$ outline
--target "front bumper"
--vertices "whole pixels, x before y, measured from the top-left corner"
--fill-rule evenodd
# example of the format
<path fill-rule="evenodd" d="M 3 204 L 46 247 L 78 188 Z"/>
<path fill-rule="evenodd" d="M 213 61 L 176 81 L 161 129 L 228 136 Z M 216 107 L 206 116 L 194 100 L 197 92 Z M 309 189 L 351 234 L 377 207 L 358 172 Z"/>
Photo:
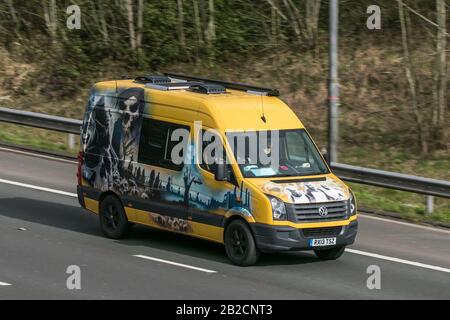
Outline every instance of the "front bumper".
<path fill-rule="evenodd" d="M 256 243 L 259 249 L 264 252 L 289 251 L 312 250 L 327 249 L 331 247 L 321 247 L 314 248 L 310 247 L 309 242 L 312 239 L 327 238 L 336 237 L 336 243 L 335 247 L 350 245 L 354 243 L 357 233 L 358 225 L 358 221 L 352 221 L 349 225 L 343 226 L 338 235 L 323 235 L 305 236 L 306 232 L 303 231 L 307 229 L 300 229 L 287 226 L 274 226 L 262 224 L 250 224 L 255 237 Z"/>

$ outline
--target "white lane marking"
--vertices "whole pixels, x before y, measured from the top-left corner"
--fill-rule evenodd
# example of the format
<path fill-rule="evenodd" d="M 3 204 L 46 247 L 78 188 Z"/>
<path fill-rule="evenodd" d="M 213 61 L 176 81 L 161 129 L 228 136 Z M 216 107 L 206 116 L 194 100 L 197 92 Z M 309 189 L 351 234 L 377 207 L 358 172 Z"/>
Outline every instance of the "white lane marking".
<path fill-rule="evenodd" d="M 45 159 L 58 161 L 73 164 L 77 164 L 77 162 L 75 161 L 65 159 L 61 158 L 44 155 L 37 153 L 29 152 L 18 150 L 2 147 L 0 147 L 0 150 L 9 152 L 19 154 L 36 157 Z"/>
<path fill-rule="evenodd" d="M 441 272 L 450 273 L 450 269 L 445 268 L 417 262 L 391 257 L 378 254 L 351 249 L 348 248 L 344 251 L 351 253 L 375 258 L 404 264 L 423 268 Z"/>
<path fill-rule="evenodd" d="M 0 282 L 0 286 L 11 286 L 11 284 L 3 282 Z"/>
<path fill-rule="evenodd" d="M 443 233 L 450 234 L 449 230 L 440 229 L 435 227 L 424 226 L 411 223 L 398 221 L 391 219 L 378 217 L 365 214 L 358 214 L 358 217 L 366 218 L 368 219 L 386 222 L 405 226 L 422 229 L 425 230 L 439 232 Z"/>
<path fill-rule="evenodd" d="M 2 179 L 0 179 L 0 183 L 2 183 L 17 186 L 31 189 L 38 190 L 51 193 L 63 195 L 73 197 L 77 197 L 77 194 L 58 190 L 49 188 L 42 187 L 34 185 L 22 183 L 19 182 Z"/>
<path fill-rule="evenodd" d="M 217 273 L 217 271 L 206 269 L 178 263 L 166 260 L 156 258 L 143 255 L 132 255 L 135 257 L 153 261 L 159 262 L 172 265 L 190 269 L 199 271 L 207 273 Z"/>

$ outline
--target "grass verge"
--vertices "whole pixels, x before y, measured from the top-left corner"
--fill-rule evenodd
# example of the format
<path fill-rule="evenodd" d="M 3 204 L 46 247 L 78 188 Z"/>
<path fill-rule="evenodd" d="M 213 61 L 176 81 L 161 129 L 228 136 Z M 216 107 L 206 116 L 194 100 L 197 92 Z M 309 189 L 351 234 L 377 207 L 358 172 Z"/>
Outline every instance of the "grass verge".
<path fill-rule="evenodd" d="M 450 224 L 450 199 L 434 198 L 434 210 L 433 214 L 426 214 L 426 196 L 402 191 L 375 187 L 365 185 L 349 183 L 356 196 L 359 208 L 369 208 L 378 211 L 396 213 L 403 219 L 414 222 L 427 223 L 439 223 Z"/>
<path fill-rule="evenodd" d="M 0 142 L 28 147 L 36 148 L 48 151 L 54 151 L 63 152 L 76 155 L 78 151 L 79 145 L 78 136 L 75 136 L 75 145 L 73 149 L 69 149 L 68 144 L 68 134 L 41 129 L 11 124 L 0 123 Z"/>

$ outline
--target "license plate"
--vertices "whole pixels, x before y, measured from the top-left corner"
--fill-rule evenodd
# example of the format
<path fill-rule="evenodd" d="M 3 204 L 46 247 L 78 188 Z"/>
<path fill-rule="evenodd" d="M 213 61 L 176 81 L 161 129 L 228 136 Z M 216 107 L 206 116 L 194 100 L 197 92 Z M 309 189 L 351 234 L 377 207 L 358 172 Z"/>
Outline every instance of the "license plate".
<path fill-rule="evenodd" d="M 309 242 L 310 247 L 316 247 L 331 246 L 336 245 L 336 238 L 324 238 L 320 239 L 311 239 Z"/>

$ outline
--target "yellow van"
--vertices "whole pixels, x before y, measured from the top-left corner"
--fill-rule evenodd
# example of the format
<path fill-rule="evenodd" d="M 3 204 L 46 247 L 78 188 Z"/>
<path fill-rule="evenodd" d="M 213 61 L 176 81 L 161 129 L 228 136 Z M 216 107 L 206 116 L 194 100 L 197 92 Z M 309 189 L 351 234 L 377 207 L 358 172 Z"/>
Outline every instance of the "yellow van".
<path fill-rule="evenodd" d="M 102 232 L 109 238 L 118 239 L 126 237 L 134 223 L 184 234 L 224 244 L 229 258 L 234 264 L 245 266 L 255 264 L 262 252 L 313 250 L 320 259 L 330 260 L 340 258 L 346 246 L 354 243 L 357 232 L 357 215 L 356 200 L 350 189 L 332 173 L 302 123 L 288 106 L 279 99 L 277 90 L 247 85 L 166 73 L 164 76 L 142 76 L 134 79 L 100 82 L 92 88 L 82 127 L 81 148 L 78 158 L 78 198 L 81 206 L 98 215 Z"/>

